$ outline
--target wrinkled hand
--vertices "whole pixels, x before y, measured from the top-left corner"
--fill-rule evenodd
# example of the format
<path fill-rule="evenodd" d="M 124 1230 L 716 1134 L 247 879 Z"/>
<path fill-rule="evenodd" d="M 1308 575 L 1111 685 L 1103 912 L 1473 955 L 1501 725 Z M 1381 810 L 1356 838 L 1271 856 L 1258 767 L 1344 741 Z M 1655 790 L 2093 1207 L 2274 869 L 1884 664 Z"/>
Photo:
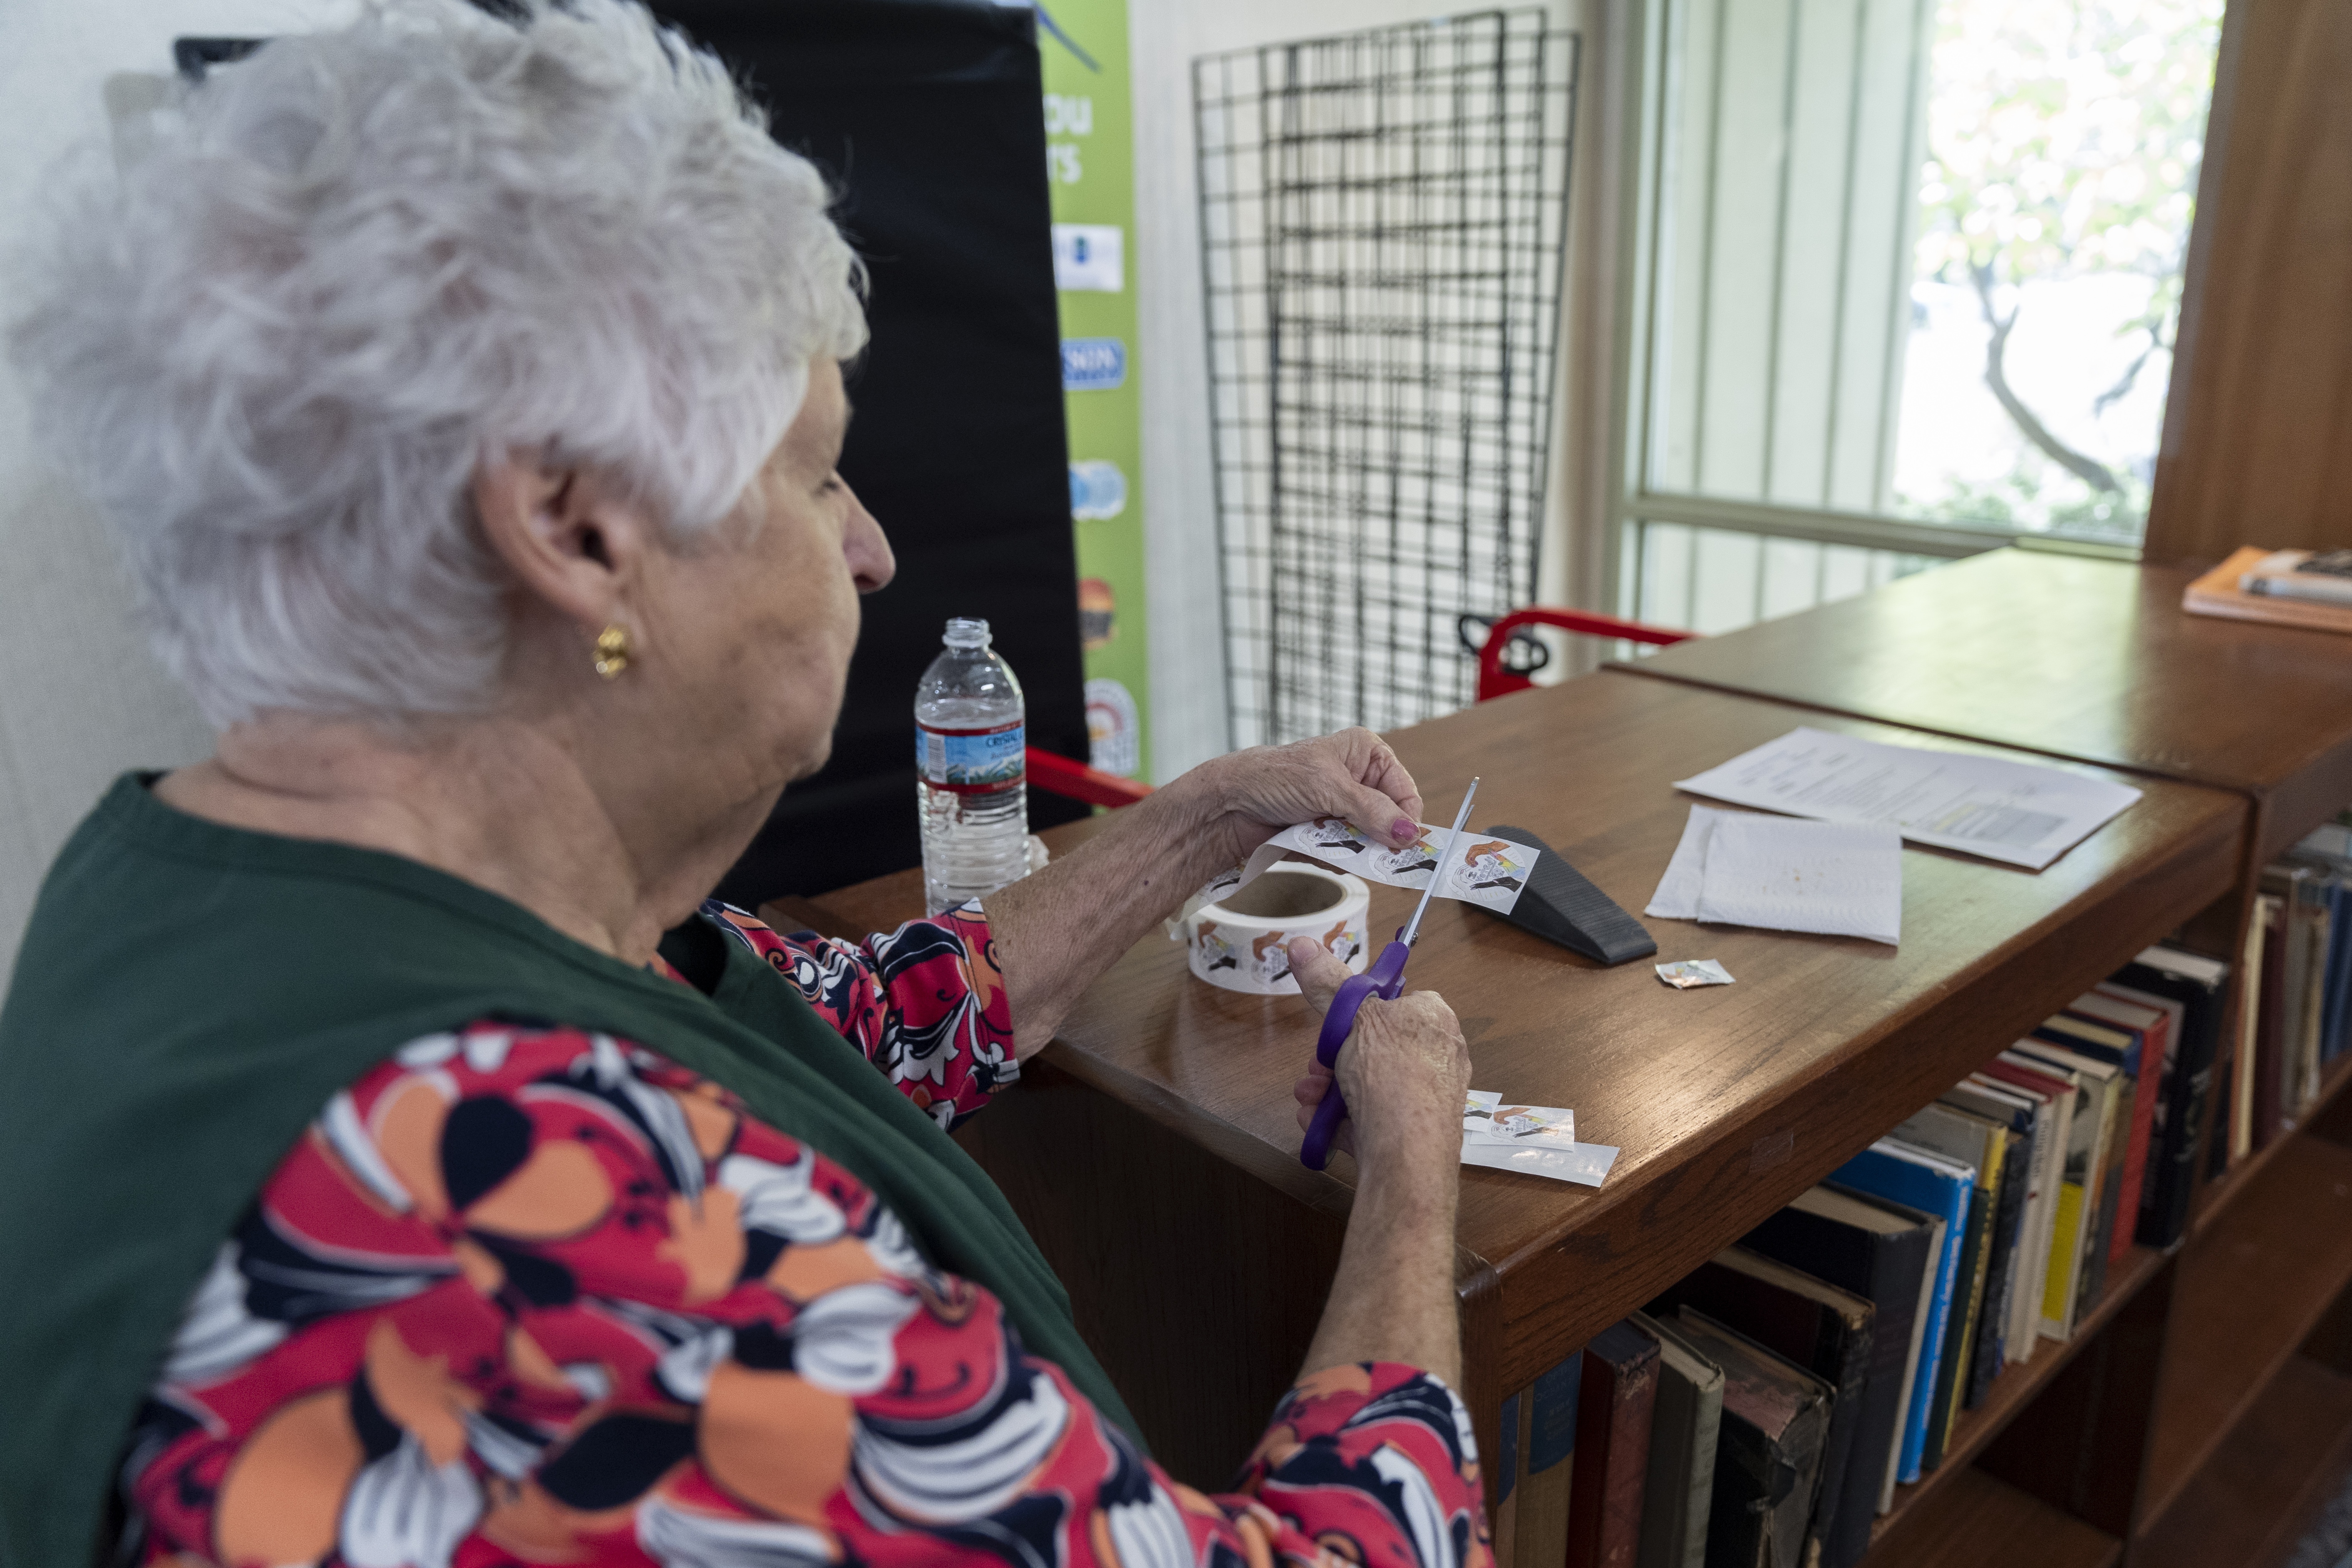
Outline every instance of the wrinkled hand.
<path fill-rule="evenodd" d="M 1374 1161 L 1438 1161 L 1449 1167 L 1458 1163 L 1462 1110 L 1470 1079 L 1470 1059 L 1454 1014 L 1435 992 L 1410 992 L 1392 1001 L 1369 997 L 1360 1006 L 1353 1033 L 1338 1058 L 1338 1082 L 1349 1110 L 1333 1142 L 1365 1163 Z M 1288 946 L 1292 970 L 1318 1016 L 1328 1011 L 1338 986 L 1349 977 L 1348 968 L 1312 939 L 1298 938 Z M 1294 1088 L 1299 1126 L 1304 1132 L 1334 1079 L 1332 1071 L 1313 1061 Z"/>
<path fill-rule="evenodd" d="M 1369 730 L 1358 728 L 1286 745 L 1252 748 L 1203 763 L 1194 773 L 1217 794 L 1218 808 L 1234 833 L 1236 858 L 1284 828 L 1320 816 L 1342 816 L 1392 845 L 1409 843 L 1416 832 L 1423 804 L 1412 777 L 1385 742 Z"/>

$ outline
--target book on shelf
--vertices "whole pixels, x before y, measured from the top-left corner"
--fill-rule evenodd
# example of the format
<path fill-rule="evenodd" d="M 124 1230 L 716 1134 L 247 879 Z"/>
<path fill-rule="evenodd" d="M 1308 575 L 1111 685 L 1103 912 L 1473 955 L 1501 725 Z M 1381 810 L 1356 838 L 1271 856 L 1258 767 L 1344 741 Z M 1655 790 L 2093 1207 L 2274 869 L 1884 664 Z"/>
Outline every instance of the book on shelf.
<path fill-rule="evenodd" d="M 1892 1505 L 1893 1459 L 1918 1348 L 1924 1286 L 1935 1261 L 1937 1226 L 1929 1217 L 1909 1208 L 1879 1204 L 1850 1192 L 1818 1185 L 1801 1194 L 1743 1237 L 1740 1245 L 1871 1302 L 1874 1307 L 1867 1373 L 1841 1488 L 1841 1504 L 1824 1542 L 1824 1555 L 1834 1551 L 1840 1563 L 1853 1563 L 1867 1548 L 1871 1519 Z"/>
<path fill-rule="evenodd" d="M 2264 965 L 2277 956 L 2269 941 L 2269 932 L 2279 919 L 2278 900 L 2267 895 L 2257 895 L 2248 926 L 2240 973 L 2242 977 L 2230 1077 L 2228 1136 L 2225 1160 L 2215 1174 L 2243 1159 L 2253 1148 L 2262 992 L 2269 987 Z"/>
<path fill-rule="evenodd" d="M 1561 1568 L 1566 1553 L 1580 1432 L 1580 1390 L 1586 1356 L 1580 1351 L 1538 1377 L 1521 1395 L 1524 1405 L 1519 1448 L 1522 1473 L 1515 1501 L 1511 1563 L 1515 1568 Z M 1506 1562 L 1498 1546 L 1496 1563 Z"/>
<path fill-rule="evenodd" d="M 2320 1025 L 2317 1042 L 2317 1066 L 2324 1070 L 2346 1047 L 2347 1005 L 2352 999 L 2352 828 L 2333 823 L 2307 837 L 2292 853 L 2294 857 L 2308 859 L 2321 868 L 2327 916 L 2320 986 Z"/>
<path fill-rule="evenodd" d="M 2073 1091 L 2059 1095 L 2054 1085 L 2036 1087 L 2032 1075 L 2009 1070 L 1996 1061 L 1969 1075 L 1959 1088 L 1975 1089 L 1983 1096 L 2023 1105 L 2032 1121 L 2032 1151 L 2027 1173 L 2029 1188 L 2020 1229 L 2004 1352 L 2005 1361 L 2030 1362 L 2042 1337 L 2040 1328 L 2063 1173 L 2063 1147 L 2066 1134 L 2065 1120 Z"/>
<path fill-rule="evenodd" d="M 1982 1070 L 1999 1081 L 2051 1097 L 2053 1145 L 2046 1158 L 2050 1184 L 2042 1291 L 2038 1303 L 2037 1333 L 2063 1342 L 2072 1336 L 2081 1275 L 2077 1264 L 2082 1253 L 2090 1197 L 2085 1189 L 2096 1132 L 2092 1099 L 2077 1074 L 2050 1063 L 2021 1056 L 2013 1049 L 2001 1053 Z"/>
<path fill-rule="evenodd" d="M 2334 901 L 2336 890 L 2324 879 L 2313 882 L 2308 894 L 2315 906 L 2308 926 L 2310 976 L 2302 995 L 2306 1013 L 2302 1045 L 2295 1062 L 2292 1103 L 2293 1113 L 2299 1117 L 2319 1099 L 2325 1065 L 2324 1044 L 2326 1021 L 2325 1008 L 2326 966 L 2335 921 Z"/>
<path fill-rule="evenodd" d="M 2273 1138 L 2316 1096 L 2319 1036 L 2321 1031 L 2320 1003 L 2326 968 L 2326 871 L 2306 858 L 2277 862 L 2263 869 L 2261 889 L 2281 899 L 2282 921 L 2274 935 L 2284 950 L 2279 963 L 2281 983 L 2274 998 L 2264 997 L 2276 1007 L 2276 1018 L 2266 1021 L 2266 1035 L 2275 1042 L 2275 1058 L 2259 1075 L 2271 1100 L 2258 1112 L 2258 1121 L 2267 1121 Z"/>
<path fill-rule="evenodd" d="M 1978 1178 L 1968 1205 L 1963 1242 L 1952 1284 L 1952 1297 L 1936 1363 L 1937 1371 L 1927 1406 L 1927 1424 L 1919 1461 L 1922 1472 L 1931 1472 L 1941 1465 L 1952 1422 L 1957 1418 L 1965 1382 L 1962 1371 L 1974 1340 L 1977 1311 L 1980 1309 L 1988 1263 L 1991 1193 Z"/>
<path fill-rule="evenodd" d="M 2121 1181 L 2122 1154 L 2131 1084 L 2113 1063 L 2030 1037 L 2015 1043 L 2008 1054 L 2073 1074 L 2085 1094 L 2090 1136 L 2083 1140 L 2084 1119 L 2078 1116 L 2075 1145 L 2069 1148 L 2070 1163 L 2078 1147 L 2087 1147 L 2087 1163 L 2084 1170 L 2084 1206 L 2078 1247 L 2071 1260 L 2076 1275 L 2070 1327 L 2095 1304 L 2102 1291 Z"/>
<path fill-rule="evenodd" d="M 1705 1356 L 1674 1321 L 1636 1311 L 1630 1319 L 1659 1342 L 1658 1387 L 1653 1424 L 1636 1568 L 1704 1568 L 1724 1385 L 1723 1370 Z"/>
<path fill-rule="evenodd" d="M 2168 1247 L 2186 1235 L 2200 1140 L 2214 1087 L 2215 1062 L 2223 1019 L 2228 965 L 2218 959 L 2165 944 L 2149 947 L 2096 991 L 2167 1013 L 2169 1022 L 2136 1239 L 2153 1247 Z"/>
<path fill-rule="evenodd" d="M 1976 1178 L 1973 1169 L 1883 1138 L 1832 1173 L 1831 1181 L 1878 1200 L 1904 1204 L 1935 1217 L 1943 1226 L 1937 1257 L 1929 1270 L 1917 1365 L 1909 1390 L 1895 1478 L 1900 1484 L 1915 1481 L 1921 1473 L 1948 1322 L 1951 1315 Z"/>
<path fill-rule="evenodd" d="M 2106 1263 L 2117 1262 L 2128 1252 L 2134 1241 L 2158 1094 L 2158 1074 L 2147 1068 L 2161 1059 L 2162 1034 L 2168 1026 L 2165 1016 L 2154 1009 L 2137 1007 L 2095 992 L 2077 998 L 2066 1011 L 2047 1021 L 2038 1037 L 2116 1068 L 2126 1078 L 2117 1109 L 2119 1163 L 2113 1205 L 2103 1217 Z"/>
<path fill-rule="evenodd" d="M 2025 1289 L 2025 1239 L 2033 1219 L 2032 1203 L 2042 1147 L 2034 1137 L 2034 1103 L 2017 1090 L 1969 1077 L 1945 1090 L 1937 1104 L 1991 1122 L 2010 1134 L 2001 1155 L 2001 1186 L 1994 1198 L 1992 1223 L 1992 1270 L 1985 1280 L 1985 1318 L 1978 1328 L 1978 1353 L 1969 1363 L 1969 1390 L 1964 1409 L 1981 1404 L 1993 1381 L 2011 1361 L 2025 1361 L 2032 1352 L 2032 1323 L 2018 1323 L 2018 1293 Z"/>
<path fill-rule="evenodd" d="M 1960 1410 L 1979 1402 L 1970 1392 L 1988 1385 L 2000 1361 L 2005 1290 L 2014 1251 L 2015 1227 L 2025 1183 L 2010 1157 L 2023 1139 L 2000 1121 L 1958 1109 L 1940 1099 L 1895 1127 L 1889 1136 L 1976 1169 L 1977 1187 L 1969 1220 L 1974 1243 L 1964 1249 L 1961 1278 L 1968 1293 L 1967 1311 L 1957 1316 L 1949 1332 L 1937 1395 L 1939 1425 L 1929 1436 L 1929 1464 L 1940 1462 L 1946 1434 Z M 1989 1369 L 1979 1380 L 1979 1363 Z"/>
<path fill-rule="evenodd" d="M 1722 1370 L 1724 1384 L 1705 1562 L 1707 1568 L 1791 1568 L 1803 1563 L 1806 1532 L 1819 1478 L 1832 1394 L 1826 1384 L 1811 1373 L 1688 1306 L 1678 1310 L 1678 1325 L 1696 1351 Z"/>
<path fill-rule="evenodd" d="M 1630 1319 L 1621 1321 L 1594 1337 L 1584 1351 L 1575 1441 L 1578 1457 L 1571 1482 L 1567 1524 L 1565 1563 L 1568 1568 L 1633 1568 L 1639 1550 L 1661 1355 L 1660 1342 Z"/>
<path fill-rule="evenodd" d="M 1821 1484 L 1808 1531 L 1809 1561 L 1817 1549 L 1820 1568 L 1851 1568 L 1875 1511 L 1875 1492 L 1849 1491 L 1846 1474 L 1860 1423 L 1871 1364 L 1875 1309 L 1867 1299 L 1746 1247 L 1732 1247 L 1716 1255 L 1648 1304 L 1650 1315 L 1669 1321 L 1683 1305 L 1690 1306 L 1821 1377 L 1833 1391 Z M 1833 1530 L 1836 1517 L 1849 1507 L 1854 1510 L 1857 1527 L 1839 1537 Z"/>
<path fill-rule="evenodd" d="M 2328 897 L 2328 876 L 2324 868 L 2290 863 L 2280 868 L 2288 875 L 2294 892 L 2287 913 L 2292 962 L 2296 976 L 2288 988 L 2291 1043 L 2283 1061 L 2283 1111 L 2287 1119 L 2298 1119 L 2318 1096 L 2320 1078 L 2324 985 L 2332 919 Z"/>
<path fill-rule="evenodd" d="M 2260 975 L 2254 1009 L 2253 1068 L 2246 1082 L 2248 1100 L 2243 1118 L 2249 1127 L 2241 1156 L 2267 1147 L 2283 1130 L 2283 1055 L 2287 1038 L 2289 959 L 2293 946 L 2288 931 L 2287 895 L 2263 894 L 2257 899 L 2258 917 L 2263 924 L 2261 963 L 2249 973 Z"/>
<path fill-rule="evenodd" d="M 2069 1016 L 2106 1024 L 2128 1035 L 2133 1042 L 2129 1068 L 2135 1079 L 2132 1141 L 2126 1151 L 2126 1179 L 2121 1200 L 2112 1258 L 2120 1258 L 2138 1237 L 2141 1218 L 2148 1207 L 2153 1166 L 2159 1159 L 2168 1058 L 2172 1052 L 2175 1005 L 2168 1007 L 2130 999 L 2104 985 L 2084 994 L 2066 1009 Z"/>

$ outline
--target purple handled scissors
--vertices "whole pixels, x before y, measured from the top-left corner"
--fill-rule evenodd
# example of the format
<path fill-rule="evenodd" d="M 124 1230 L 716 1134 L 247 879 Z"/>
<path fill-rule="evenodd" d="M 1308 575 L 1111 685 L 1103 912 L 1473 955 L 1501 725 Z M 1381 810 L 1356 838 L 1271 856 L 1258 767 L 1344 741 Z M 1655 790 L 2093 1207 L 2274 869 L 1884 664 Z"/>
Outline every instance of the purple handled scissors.
<path fill-rule="evenodd" d="M 1323 1020 L 1317 1050 L 1318 1060 L 1327 1068 L 1334 1067 L 1340 1048 L 1351 1035 L 1361 1003 L 1372 995 L 1393 1000 L 1401 992 L 1405 964 L 1438 882 L 1449 865 L 1465 825 L 1479 781 L 1473 777 L 1448 838 L 1411 920 L 1364 973 L 1349 976 L 1339 988 Z M 1314 1113 L 1299 1153 L 1302 1163 L 1315 1171 L 1325 1168 L 1338 1128 L 1348 1111 L 1335 1077 Z"/>

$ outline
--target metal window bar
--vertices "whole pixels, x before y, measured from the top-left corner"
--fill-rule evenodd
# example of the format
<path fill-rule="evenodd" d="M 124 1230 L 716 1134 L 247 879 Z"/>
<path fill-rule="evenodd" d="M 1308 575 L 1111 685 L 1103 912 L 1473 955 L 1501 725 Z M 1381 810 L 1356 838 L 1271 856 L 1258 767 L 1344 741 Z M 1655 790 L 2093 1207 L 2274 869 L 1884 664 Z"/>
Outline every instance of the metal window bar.
<path fill-rule="evenodd" d="M 1468 705 L 1476 665 L 1456 631 L 1461 615 L 1496 616 L 1534 597 L 1549 432 L 1579 38 L 1531 9 L 1487 12 L 1201 58 L 1194 62 L 1207 331 L 1232 742 L 1241 745 L 1292 740 L 1352 723 L 1390 728 Z"/>

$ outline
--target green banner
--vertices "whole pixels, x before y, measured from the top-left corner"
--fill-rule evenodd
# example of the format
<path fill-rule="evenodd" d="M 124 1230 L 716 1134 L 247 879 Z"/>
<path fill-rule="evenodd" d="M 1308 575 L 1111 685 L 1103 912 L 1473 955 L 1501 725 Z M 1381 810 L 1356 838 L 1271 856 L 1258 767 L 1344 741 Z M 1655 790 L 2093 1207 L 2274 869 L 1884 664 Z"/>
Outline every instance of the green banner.
<path fill-rule="evenodd" d="M 1094 766 L 1124 776 L 1148 776 L 1149 682 L 1135 272 L 1129 242 L 1133 232 L 1132 142 L 1126 0 L 1055 0 L 1037 8 L 1067 420 L 1072 507 L 1079 575 L 1087 706 Z"/>

